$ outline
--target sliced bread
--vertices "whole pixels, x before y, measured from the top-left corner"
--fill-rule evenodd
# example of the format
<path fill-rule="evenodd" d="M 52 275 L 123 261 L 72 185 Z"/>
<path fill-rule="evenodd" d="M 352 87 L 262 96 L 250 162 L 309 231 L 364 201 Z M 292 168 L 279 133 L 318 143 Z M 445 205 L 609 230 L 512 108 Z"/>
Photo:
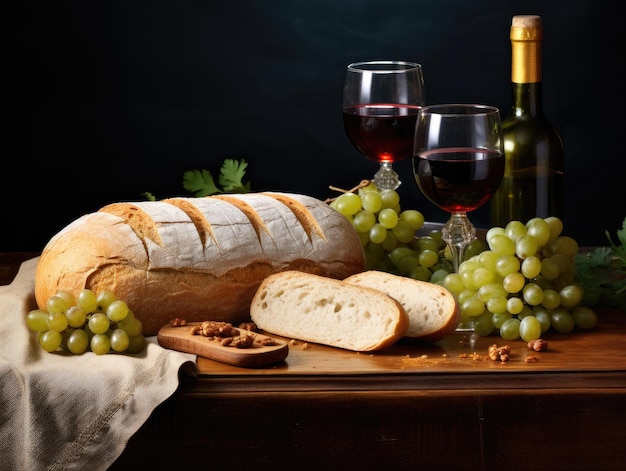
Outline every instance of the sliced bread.
<path fill-rule="evenodd" d="M 458 324 L 460 313 L 458 303 L 452 294 L 445 288 L 435 284 L 389 273 L 375 270 L 370 270 L 350 276 L 344 280 L 344 282 L 364 287 L 374 288 L 383 291 L 401 303 L 409 316 L 409 327 L 404 337 L 427 342 L 435 342 L 443 338 L 454 330 Z"/>
<path fill-rule="evenodd" d="M 381 291 L 322 276 L 291 270 L 267 276 L 261 284 L 253 298 L 250 308 L 250 316 L 255 325 L 264 331 L 289 338 L 356 351 L 369 351 L 380 350 L 391 345 L 404 336 L 409 325 L 408 315 L 401 304 Z"/>

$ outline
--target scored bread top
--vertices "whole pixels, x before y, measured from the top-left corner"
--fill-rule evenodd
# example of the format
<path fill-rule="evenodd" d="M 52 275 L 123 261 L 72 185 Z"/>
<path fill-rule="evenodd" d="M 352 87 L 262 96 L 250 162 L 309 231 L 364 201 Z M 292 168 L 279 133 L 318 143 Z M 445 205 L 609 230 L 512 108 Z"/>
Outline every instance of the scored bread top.
<path fill-rule="evenodd" d="M 402 306 L 395 300 L 381 291 L 346 283 L 338 280 L 298 271 L 285 271 L 267 277 L 260 286 L 251 303 L 250 310 L 251 320 L 262 330 L 285 337 L 357 351 L 372 351 L 382 349 L 394 343 L 405 334 L 409 322 L 407 314 Z"/>

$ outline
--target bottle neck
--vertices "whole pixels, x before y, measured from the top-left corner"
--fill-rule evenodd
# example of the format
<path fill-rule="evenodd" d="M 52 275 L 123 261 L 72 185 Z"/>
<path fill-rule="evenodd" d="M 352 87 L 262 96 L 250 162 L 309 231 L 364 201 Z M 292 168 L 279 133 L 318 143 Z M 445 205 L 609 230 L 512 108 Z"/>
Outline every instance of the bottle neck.
<path fill-rule="evenodd" d="M 535 83 L 512 83 L 512 114 L 517 117 L 526 116 L 537 116 L 542 114 L 542 82 L 537 82 Z"/>
<path fill-rule="evenodd" d="M 541 49 L 543 31 L 541 27 L 520 27 L 512 26 L 510 33 L 512 52 L 511 74 L 512 90 L 512 113 L 516 116 L 535 116 L 541 114 L 542 90 Z"/>

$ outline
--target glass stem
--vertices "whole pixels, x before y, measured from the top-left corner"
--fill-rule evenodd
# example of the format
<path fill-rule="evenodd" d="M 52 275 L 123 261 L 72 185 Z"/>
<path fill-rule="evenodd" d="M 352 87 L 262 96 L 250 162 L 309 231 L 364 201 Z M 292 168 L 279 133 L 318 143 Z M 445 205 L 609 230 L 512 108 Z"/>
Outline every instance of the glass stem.
<path fill-rule="evenodd" d="M 459 266 L 463 261 L 465 249 L 468 244 L 476 238 L 476 232 L 474 227 L 468 218 L 465 212 L 454 212 L 449 220 L 442 229 L 442 238 L 448 245 L 451 251 L 453 262 L 454 272 L 457 273 Z"/>
<path fill-rule="evenodd" d="M 381 162 L 379 169 L 374 177 L 374 182 L 378 189 L 390 189 L 395 190 L 400 186 L 401 182 L 397 173 L 393 170 L 391 162 Z"/>

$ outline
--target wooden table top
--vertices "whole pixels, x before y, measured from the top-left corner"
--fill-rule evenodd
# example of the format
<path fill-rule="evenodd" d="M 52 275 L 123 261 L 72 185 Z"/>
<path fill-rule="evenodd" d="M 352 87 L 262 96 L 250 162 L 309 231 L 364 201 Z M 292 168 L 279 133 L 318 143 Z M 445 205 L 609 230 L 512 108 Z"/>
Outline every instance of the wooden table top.
<path fill-rule="evenodd" d="M 361 353 L 288 339 L 289 353 L 285 361 L 265 367 L 247 368 L 233 366 L 198 356 L 196 382 L 209 383 L 213 391 L 252 388 L 257 391 L 305 389 L 349 390 L 376 389 L 466 390 L 479 389 L 483 392 L 492 388 L 500 394 L 508 388 L 517 389 L 562 391 L 566 389 L 582 390 L 600 388 L 605 390 L 626 393 L 626 314 L 610 307 L 598 307 L 597 311 L 599 319 L 598 325 L 590 331 L 576 330 L 568 335 L 549 332 L 543 337 L 548 343 L 547 350 L 540 352 L 531 351 L 523 340 L 506 341 L 495 335 L 479 337 L 469 333 L 455 332 L 436 344 L 423 345 L 402 341 L 380 352 Z M 1 253 L 0 258 L 0 284 L 7 284 L 12 280 L 22 261 L 37 255 L 32 253 Z M 511 349 L 510 361 L 504 362 L 491 360 L 488 356 L 488 349 L 491 344 L 508 345 Z"/>

